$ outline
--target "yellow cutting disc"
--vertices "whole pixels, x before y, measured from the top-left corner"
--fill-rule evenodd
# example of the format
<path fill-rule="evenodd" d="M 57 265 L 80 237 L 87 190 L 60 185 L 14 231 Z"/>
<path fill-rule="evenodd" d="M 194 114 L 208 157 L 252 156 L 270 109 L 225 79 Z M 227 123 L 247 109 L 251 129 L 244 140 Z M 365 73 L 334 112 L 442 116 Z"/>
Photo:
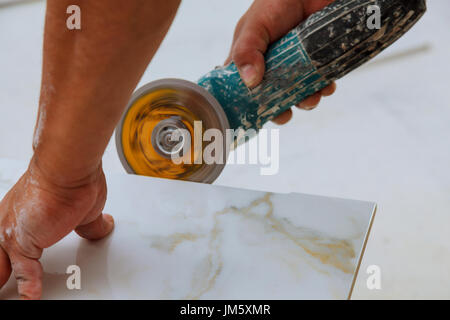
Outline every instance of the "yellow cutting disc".
<path fill-rule="evenodd" d="M 132 97 L 116 132 L 116 144 L 120 159 L 126 170 L 130 173 L 141 175 L 208 183 L 212 183 L 222 171 L 226 158 L 225 154 L 223 163 L 205 164 L 202 158 L 202 151 L 205 146 L 202 137 L 206 129 L 215 128 L 224 133 L 229 128 L 228 121 L 224 112 L 216 100 L 208 91 L 197 85 L 187 81 L 176 79 L 163 79 L 151 83 L 138 90 Z M 177 129 L 184 129 L 185 135 L 173 138 L 172 133 Z M 201 121 L 201 129 L 194 132 L 194 121 Z M 227 150 L 224 140 L 223 150 Z M 200 141 L 201 147 L 195 146 Z"/>

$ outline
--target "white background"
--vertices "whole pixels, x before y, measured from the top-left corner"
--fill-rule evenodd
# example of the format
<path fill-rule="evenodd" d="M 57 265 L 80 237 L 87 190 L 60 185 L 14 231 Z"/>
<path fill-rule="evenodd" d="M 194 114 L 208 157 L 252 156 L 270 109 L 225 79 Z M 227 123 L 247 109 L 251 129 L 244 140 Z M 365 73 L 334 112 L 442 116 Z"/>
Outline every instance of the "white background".
<path fill-rule="evenodd" d="M 408 34 L 374 61 L 338 82 L 338 92 L 332 97 L 325 99 L 319 108 L 310 112 L 295 110 L 293 121 L 280 128 L 280 173 L 273 176 L 260 176 L 257 166 L 228 166 L 216 183 L 238 187 L 284 192 L 291 191 L 374 201 L 380 204 L 353 297 L 358 298 L 450 298 L 450 104 L 449 93 L 450 21 L 448 17 L 450 2 L 446 0 L 433 0 L 428 3 L 429 11 L 420 23 Z M 31 156 L 31 141 L 37 109 L 40 82 L 42 38 L 45 2 L 32 1 L 25 4 L 0 7 L 0 157 L 25 160 Z M 227 56 L 235 24 L 252 1 L 246 0 L 197 0 L 183 2 L 175 22 L 161 48 L 143 77 L 141 84 L 160 78 L 175 77 L 194 81 L 215 66 L 222 63 Z M 366 267 L 373 264 L 380 265 L 382 273 L 382 290 L 372 292 L 366 288 Z M 105 171 L 122 171 L 112 142 L 104 156 Z"/>

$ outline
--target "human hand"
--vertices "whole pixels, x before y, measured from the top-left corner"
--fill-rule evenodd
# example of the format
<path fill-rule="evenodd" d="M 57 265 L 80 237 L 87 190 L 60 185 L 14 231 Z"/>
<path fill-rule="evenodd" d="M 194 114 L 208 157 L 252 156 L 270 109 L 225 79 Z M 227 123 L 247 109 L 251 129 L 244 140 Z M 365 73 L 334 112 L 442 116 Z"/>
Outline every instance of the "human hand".
<path fill-rule="evenodd" d="M 17 281 L 19 295 L 23 299 L 40 299 L 42 291 L 42 267 L 39 261 L 44 249 L 49 247 L 57 242 L 74 230 L 82 237 L 91 240 L 101 239 L 112 231 L 114 224 L 113 218 L 109 215 L 102 214 L 106 199 L 106 181 L 101 166 L 91 175 L 78 182 L 65 185 L 56 184 L 44 174 L 33 159 L 28 169 L 0 203 L 0 288 L 7 282 L 12 271 Z"/>
<path fill-rule="evenodd" d="M 262 81 L 265 70 L 265 63 L 264 54 L 271 43 L 282 37 L 313 13 L 321 9 L 332 2 L 334 0 L 255 0 L 250 8 L 240 20 L 237 25 L 230 54 L 225 63 L 226 65 L 233 61 L 236 65 L 243 80 L 248 87 L 252 88 L 256 86 Z M 302 101 L 297 107 L 306 110 L 314 109 L 319 103 L 322 96 L 328 96 L 333 94 L 336 89 L 336 83 L 332 84 Z M 289 109 L 272 120 L 278 124 L 283 124 L 289 121 L 292 116 L 292 111 Z"/>

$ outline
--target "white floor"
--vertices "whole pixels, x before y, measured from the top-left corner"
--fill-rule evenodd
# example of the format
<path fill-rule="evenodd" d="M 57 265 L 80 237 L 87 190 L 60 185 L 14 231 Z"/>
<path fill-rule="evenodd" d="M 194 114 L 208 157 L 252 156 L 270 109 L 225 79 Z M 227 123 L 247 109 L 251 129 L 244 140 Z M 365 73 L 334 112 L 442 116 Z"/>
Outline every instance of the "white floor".
<path fill-rule="evenodd" d="M 446 0 L 429 0 L 429 11 L 425 18 L 407 35 L 374 62 L 338 82 L 338 93 L 324 101 L 319 109 L 309 112 L 295 111 L 295 119 L 281 129 L 280 160 L 280 173 L 273 176 L 260 176 L 257 166 L 228 166 L 216 184 L 281 192 L 290 191 L 375 201 L 380 205 L 353 298 L 450 298 L 450 144 L 450 100 L 447 95 L 450 88 L 449 38 L 450 22 L 448 18 L 450 3 Z M 45 2 L 37 2 L 0 8 L 0 157 L 23 160 L 31 156 L 31 141 L 39 92 L 42 32 Z M 226 58 L 235 24 L 251 1 L 196 0 L 184 1 L 169 35 L 143 78 L 142 83 L 165 77 L 174 77 L 195 80 Z M 366 267 L 373 264 L 380 266 L 382 273 L 382 290 L 369 291 L 366 286 Z M 107 171 L 122 171 L 115 152 L 115 147 L 112 143 L 106 152 L 104 162 Z"/>

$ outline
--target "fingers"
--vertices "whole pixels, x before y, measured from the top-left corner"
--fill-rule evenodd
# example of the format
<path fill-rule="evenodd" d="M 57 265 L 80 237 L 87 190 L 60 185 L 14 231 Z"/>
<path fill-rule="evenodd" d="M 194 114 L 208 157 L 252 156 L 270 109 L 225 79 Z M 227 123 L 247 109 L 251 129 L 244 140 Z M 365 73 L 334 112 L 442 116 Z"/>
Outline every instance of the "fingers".
<path fill-rule="evenodd" d="M 322 96 L 326 96 L 324 97 L 331 96 L 335 92 L 337 87 L 335 82 L 332 82 L 330 85 L 321 90 L 321 91 Z"/>
<path fill-rule="evenodd" d="M 319 10 L 323 9 L 326 6 L 332 3 L 335 0 L 315 0 L 313 1 L 305 1 L 304 4 L 304 11 L 306 16 L 308 16 Z"/>
<path fill-rule="evenodd" d="M 292 117 L 293 113 L 291 109 L 289 109 L 279 115 L 273 119 L 271 120 L 275 123 L 279 125 L 282 125 L 287 123 Z"/>
<path fill-rule="evenodd" d="M 319 92 L 310 96 L 301 102 L 297 106 L 302 109 L 307 110 L 311 110 L 313 109 L 319 104 L 322 97 L 321 93 Z"/>
<path fill-rule="evenodd" d="M 41 265 L 38 260 L 30 259 L 26 257 L 18 255 L 14 255 L 10 257 L 12 265 L 13 272 L 15 277 L 17 281 L 18 289 L 19 294 L 21 299 L 26 300 L 36 300 L 40 299 L 42 292 L 42 280 L 43 270 Z"/>
<path fill-rule="evenodd" d="M 270 37 L 265 27 L 260 23 L 254 19 L 250 19 L 245 25 L 236 40 L 232 49 L 231 59 L 233 60 L 237 67 L 242 79 L 247 87 L 252 88 L 258 85 L 262 81 L 265 70 L 265 61 L 264 54 L 270 42 Z"/>
<path fill-rule="evenodd" d="M 2 288 L 9 279 L 11 272 L 11 264 L 8 256 L 4 250 L 0 246 L 0 288 Z"/>
<path fill-rule="evenodd" d="M 253 88 L 257 86 L 262 80 L 264 75 L 265 69 L 265 63 L 264 59 L 263 50 L 258 49 L 256 45 L 251 46 L 251 43 L 246 43 L 239 41 L 236 44 L 236 48 L 233 55 L 233 60 L 237 67 L 240 75 L 243 81 L 248 88 Z"/>
<path fill-rule="evenodd" d="M 307 98 L 297 105 L 298 108 L 305 110 L 311 110 L 315 108 L 320 102 L 322 97 L 326 97 L 332 95 L 336 90 L 336 83 L 333 83 L 326 87 L 320 91 Z M 275 124 L 281 125 L 285 124 L 291 119 L 293 114 L 291 109 L 289 109 L 272 120 Z"/>
<path fill-rule="evenodd" d="M 79 226 L 75 229 L 78 235 L 86 239 L 91 240 L 98 240 L 103 238 L 112 232 L 114 225 L 114 221 L 112 216 L 107 214 L 102 214 L 93 221 L 85 225 Z"/>
<path fill-rule="evenodd" d="M 296 106 L 304 110 L 311 110 L 315 108 L 320 102 L 322 97 L 324 97 L 331 96 L 336 90 L 336 83 L 333 82 L 333 83 L 323 89 L 319 92 L 316 93 L 302 101 L 301 103 Z"/>

